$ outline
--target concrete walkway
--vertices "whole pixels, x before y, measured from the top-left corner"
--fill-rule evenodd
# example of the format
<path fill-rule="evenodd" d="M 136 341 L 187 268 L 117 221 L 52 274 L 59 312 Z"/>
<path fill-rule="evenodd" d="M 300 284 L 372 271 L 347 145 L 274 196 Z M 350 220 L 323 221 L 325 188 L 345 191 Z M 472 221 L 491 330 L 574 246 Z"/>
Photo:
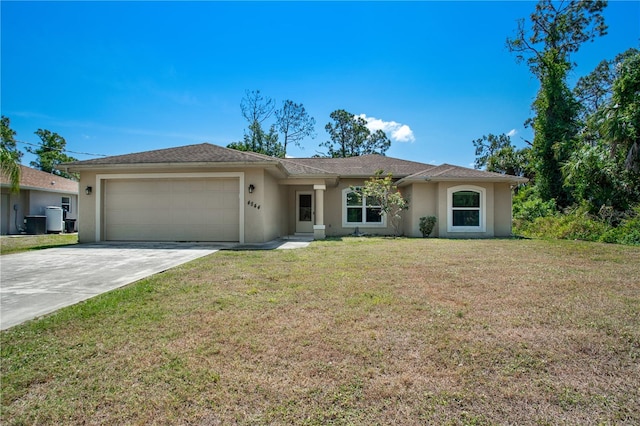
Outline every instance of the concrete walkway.
<path fill-rule="evenodd" d="M 307 247 L 309 239 L 277 239 L 270 243 L 241 245 L 230 243 L 113 243 L 83 244 L 0 256 L 0 329 L 4 330 L 18 324 L 90 298 L 223 249 L 233 250 L 288 249 Z"/>

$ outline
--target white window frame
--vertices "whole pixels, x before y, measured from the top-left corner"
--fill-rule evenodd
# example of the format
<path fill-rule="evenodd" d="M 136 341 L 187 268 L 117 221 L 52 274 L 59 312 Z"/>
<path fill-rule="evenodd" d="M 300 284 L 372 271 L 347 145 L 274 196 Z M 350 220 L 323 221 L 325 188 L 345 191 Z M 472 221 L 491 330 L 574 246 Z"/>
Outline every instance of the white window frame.
<path fill-rule="evenodd" d="M 486 232 L 486 188 L 472 185 L 459 185 L 447 189 L 447 226 L 448 232 Z M 479 193 L 480 197 L 479 216 L 479 226 L 453 226 L 453 210 L 478 210 L 478 208 L 469 208 L 453 207 L 453 194 L 462 191 L 469 191 Z"/>
<path fill-rule="evenodd" d="M 363 216 L 364 222 L 348 222 L 347 205 L 347 194 L 354 192 L 351 188 L 345 188 L 342 192 L 342 222 L 343 227 L 348 228 L 362 227 L 373 228 L 387 228 L 386 219 L 386 214 L 382 213 L 380 222 L 366 222 L 366 211 L 367 207 L 372 208 L 380 208 L 380 206 L 367 206 L 366 201 L 366 197 L 362 197 L 362 202 Z M 356 206 L 349 206 L 350 208 L 354 208 Z"/>

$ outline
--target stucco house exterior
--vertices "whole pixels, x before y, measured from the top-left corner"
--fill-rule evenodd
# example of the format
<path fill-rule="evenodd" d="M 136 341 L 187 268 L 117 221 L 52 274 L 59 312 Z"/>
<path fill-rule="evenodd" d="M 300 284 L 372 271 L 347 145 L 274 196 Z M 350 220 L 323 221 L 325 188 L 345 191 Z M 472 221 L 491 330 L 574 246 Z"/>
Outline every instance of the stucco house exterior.
<path fill-rule="evenodd" d="M 350 187 L 361 185 L 379 170 L 392 174 L 399 188 L 411 200 L 402 222 L 404 235 L 420 237 L 419 217 L 433 215 L 439 219 L 432 236 L 474 238 L 502 237 L 511 235 L 511 187 L 527 179 L 448 165 L 437 166 L 378 155 L 343 158 L 303 158 L 281 159 L 204 143 L 200 144 L 74 162 L 63 165 L 68 171 L 80 173 L 80 194 L 79 241 L 84 242 L 117 240 L 130 241 L 233 241 L 245 243 L 259 243 L 294 234 L 313 235 L 316 239 L 353 234 L 357 230 L 362 233 L 388 235 L 394 232 L 384 216 L 379 216 L 377 207 L 353 196 Z"/>
<path fill-rule="evenodd" d="M 14 234 L 19 234 L 24 227 L 24 217 L 32 215 L 45 215 L 45 207 L 52 206 L 61 207 L 65 212 L 66 219 L 78 219 L 78 182 L 53 174 L 45 172 L 21 165 L 20 192 L 12 193 L 10 189 L 11 185 L 8 177 L 0 172 L 0 195 L 1 199 L 0 214 L 0 231 L 1 235 Z"/>

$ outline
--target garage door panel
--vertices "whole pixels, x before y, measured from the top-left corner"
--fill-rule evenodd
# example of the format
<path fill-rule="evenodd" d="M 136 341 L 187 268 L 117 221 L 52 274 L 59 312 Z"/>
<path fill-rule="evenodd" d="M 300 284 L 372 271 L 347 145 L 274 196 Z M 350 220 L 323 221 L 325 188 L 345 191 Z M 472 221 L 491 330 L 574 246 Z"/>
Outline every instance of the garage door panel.
<path fill-rule="evenodd" d="M 202 179 L 140 179 L 106 180 L 105 188 L 104 226 L 107 240 L 189 241 L 239 241 L 239 178 L 206 178 Z"/>

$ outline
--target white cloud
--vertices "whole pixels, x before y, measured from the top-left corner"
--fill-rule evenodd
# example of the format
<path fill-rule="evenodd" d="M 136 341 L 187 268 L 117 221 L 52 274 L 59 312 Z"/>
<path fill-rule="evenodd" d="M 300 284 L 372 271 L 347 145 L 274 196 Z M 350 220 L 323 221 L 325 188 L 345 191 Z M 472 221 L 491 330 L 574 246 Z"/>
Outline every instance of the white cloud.
<path fill-rule="evenodd" d="M 367 127 L 372 131 L 383 130 L 393 141 L 402 142 L 413 142 L 416 140 L 412 130 L 408 125 L 392 121 L 385 121 L 372 117 L 367 117 L 365 113 L 358 116 L 367 122 Z"/>
<path fill-rule="evenodd" d="M 507 136 L 511 137 L 516 135 L 518 132 L 517 133 L 516 129 L 511 129 L 507 134 Z"/>

